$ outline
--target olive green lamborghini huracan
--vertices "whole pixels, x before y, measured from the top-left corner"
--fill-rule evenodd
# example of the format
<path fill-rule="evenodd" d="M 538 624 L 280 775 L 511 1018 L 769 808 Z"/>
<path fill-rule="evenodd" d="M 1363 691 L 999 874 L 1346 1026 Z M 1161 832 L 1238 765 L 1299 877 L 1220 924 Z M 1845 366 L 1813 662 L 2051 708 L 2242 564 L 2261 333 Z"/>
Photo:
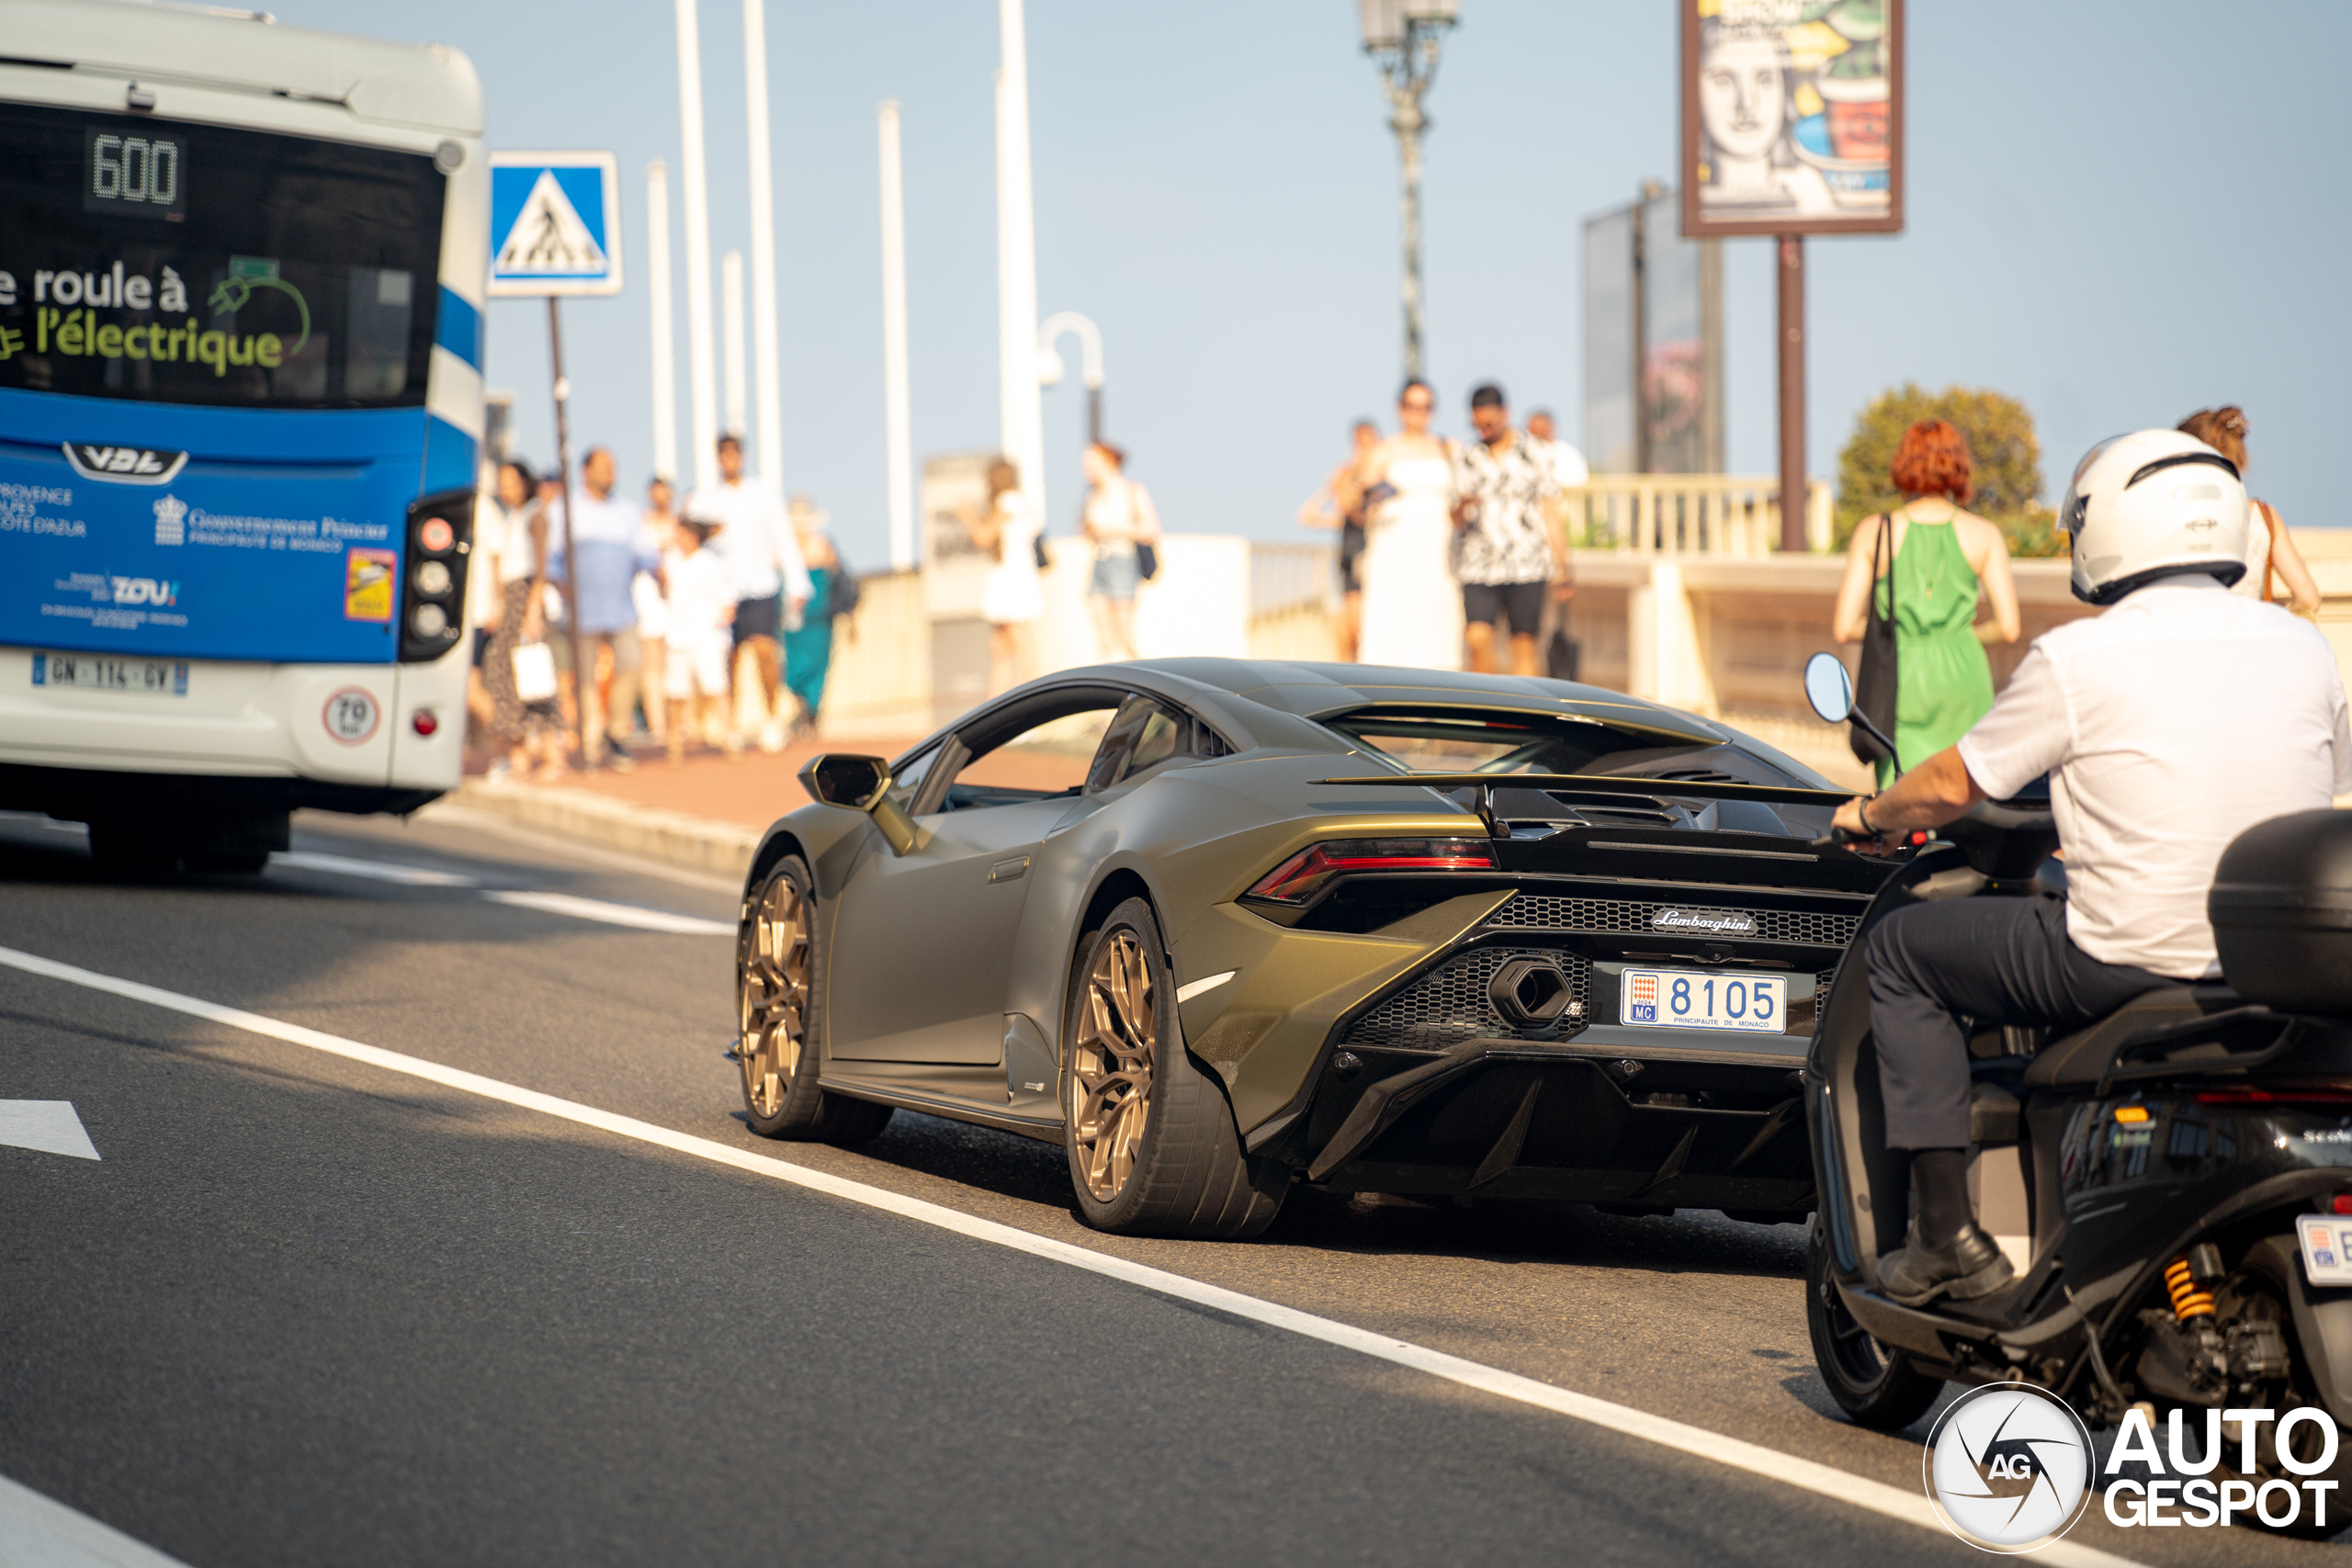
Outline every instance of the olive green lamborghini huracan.
<path fill-rule="evenodd" d="M 1233 1238 L 1262 1231 L 1295 1183 L 1390 1193 L 1578 1201 L 1636 1213 L 1700 1206 L 1759 1219 L 1800 1218 L 1813 1200 L 1797 1079 L 1817 1007 L 1885 865 L 1818 842 L 1843 793 L 1792 759 L 1720 724 L 1600 689 L 1552 681 L 1362 666 L 1181 659 L 1081 668 L 1033 682 L 974 711 L 896 760 L 828 753 L 800 773 L 812 800 L 768 829 L 748 878 L 739 941 L 740 1064 L 750 1123 L 763 1135 L 854 1144 L 903 1107 L 1062 1144 L 1085 1220 L 1108 1231 Z"/>

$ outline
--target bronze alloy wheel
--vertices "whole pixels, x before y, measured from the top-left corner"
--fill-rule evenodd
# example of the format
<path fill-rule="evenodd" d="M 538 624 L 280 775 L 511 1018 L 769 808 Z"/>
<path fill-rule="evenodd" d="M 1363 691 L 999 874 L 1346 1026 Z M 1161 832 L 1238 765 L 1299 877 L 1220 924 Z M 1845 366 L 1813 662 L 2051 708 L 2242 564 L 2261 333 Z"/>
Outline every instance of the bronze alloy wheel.
<path fill-rule="evenodd" d="M 810 962 L 810 907 L 806 892 L 795 878 L 779 874 L 767 881 L 747 930 L 739 987 L 741 1031 L 738 1050 L 748 1109 L 757 1117 L 769 1121 L 780 1116 L 808 1037 Z"/>
<path fill-rule="evenodd" d="M 1116 930 L 1099 944 L 1086 977 L 1069 1076 L 1070 1125 L 1077 1169 L 1094 1200 L 1107 1203 L 1118 1196 L 1132 1174 L 1149 1115 L 1157 1040 L 1156 1004 L 1145 953 L 1132 930 Z"/>

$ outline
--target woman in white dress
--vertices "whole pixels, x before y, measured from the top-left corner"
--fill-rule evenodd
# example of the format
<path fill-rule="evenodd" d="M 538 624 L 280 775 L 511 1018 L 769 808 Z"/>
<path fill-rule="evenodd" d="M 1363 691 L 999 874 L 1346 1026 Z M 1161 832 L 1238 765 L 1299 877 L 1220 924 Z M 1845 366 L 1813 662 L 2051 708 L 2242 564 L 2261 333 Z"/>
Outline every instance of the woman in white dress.
<path fill-rule="evenodd" d="M 1366 544 L 1360 569 L 1363 592 L 1359 659 L 1364 662 L 1453 671 L 1461 667 L 1464 632 L 1463 597 L 1451 563 L 1457 499 L 1454 483 L 1456 444 L 1430 434 L 1435 398 L 1428 384 L 1417 378 L 1407 382 L 1399 396 L 1400 433 L 1373 448 L 1361 469 L 1367 504 Z"/>
<path fill-rule="evenodd" d="M 1043 524 L 1035 503 L 1020 487 L 1018 468 L 1001 457 L 987 472 L 987 498 L 982 507 L 965 507 L 964 518 L 970 541 L 994 562 L 982 586 L 982 613 L 990 624 L 990 695 L 1005 691 L 1029 678 L 1035 668 L 1035 623 L 1043 617 L 1043 593 L 1035 555 Z"/>

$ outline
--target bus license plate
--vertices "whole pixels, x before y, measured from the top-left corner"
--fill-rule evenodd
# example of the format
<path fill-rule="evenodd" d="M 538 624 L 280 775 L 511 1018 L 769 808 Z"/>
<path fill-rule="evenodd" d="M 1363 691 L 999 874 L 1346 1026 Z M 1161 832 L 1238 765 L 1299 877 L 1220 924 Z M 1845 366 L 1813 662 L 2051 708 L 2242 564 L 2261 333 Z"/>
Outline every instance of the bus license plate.
<path fill-rule="evenodd" d="M 36 686 L 185 697 L 187 692 L 188 668 L 187 662 L 54 652 L 33 654 L 32 684 Z"/>
<path fill-rule="evenodd" d="M 1627 968 L 1620 976 L 1621 1023 L 1632 1026 L 1685 1028 L 1775 1033 L 1784 1032 L 1786 977 L 1754 974 Z"/>

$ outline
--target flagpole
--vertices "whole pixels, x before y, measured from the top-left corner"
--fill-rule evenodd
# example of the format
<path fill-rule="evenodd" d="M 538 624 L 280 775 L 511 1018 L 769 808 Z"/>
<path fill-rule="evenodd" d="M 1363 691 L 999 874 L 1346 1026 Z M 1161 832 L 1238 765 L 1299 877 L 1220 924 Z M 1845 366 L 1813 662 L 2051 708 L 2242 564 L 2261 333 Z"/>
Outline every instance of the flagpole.
<path fill-rule="evenodd" d="M 880 105 L 879 120 L 886 415 L 887 493 L 890 554 L 894 571 L 912 570 L 916 560 L 910 403 L 903 186 L 899 104 L 892 99 Z"/>
<path fill-rule="evenodd" d="M 718 483 L 716 452 L 718 413 L 715 396 L 709 216 L 699 52 L 697 0 L 674 0 L 680 92 L 689 342 L 689 374 L 695 487 L 713 489 Z"/>
<path fill-rule="evenodd" d="M 675 486 L 682 481 L 678 468 L 673 278 L 671 273 L 667 164 L 659 159 L 651 161 L 647 169 L 649 236 L 648 265 L 651 315 L 651 329 L 654 474 Z"/>
<path fill-rule="evenodd" d="M 764 0 L 744 0 L 744 48 L 749 120 L 750 217 L 752 231 L 752 308 L 758 438 L 756 474 L 770 487 L 781 494 L 783 424 L 781 407 L 777 290 L 767 52 L 764 29 Z"/>

